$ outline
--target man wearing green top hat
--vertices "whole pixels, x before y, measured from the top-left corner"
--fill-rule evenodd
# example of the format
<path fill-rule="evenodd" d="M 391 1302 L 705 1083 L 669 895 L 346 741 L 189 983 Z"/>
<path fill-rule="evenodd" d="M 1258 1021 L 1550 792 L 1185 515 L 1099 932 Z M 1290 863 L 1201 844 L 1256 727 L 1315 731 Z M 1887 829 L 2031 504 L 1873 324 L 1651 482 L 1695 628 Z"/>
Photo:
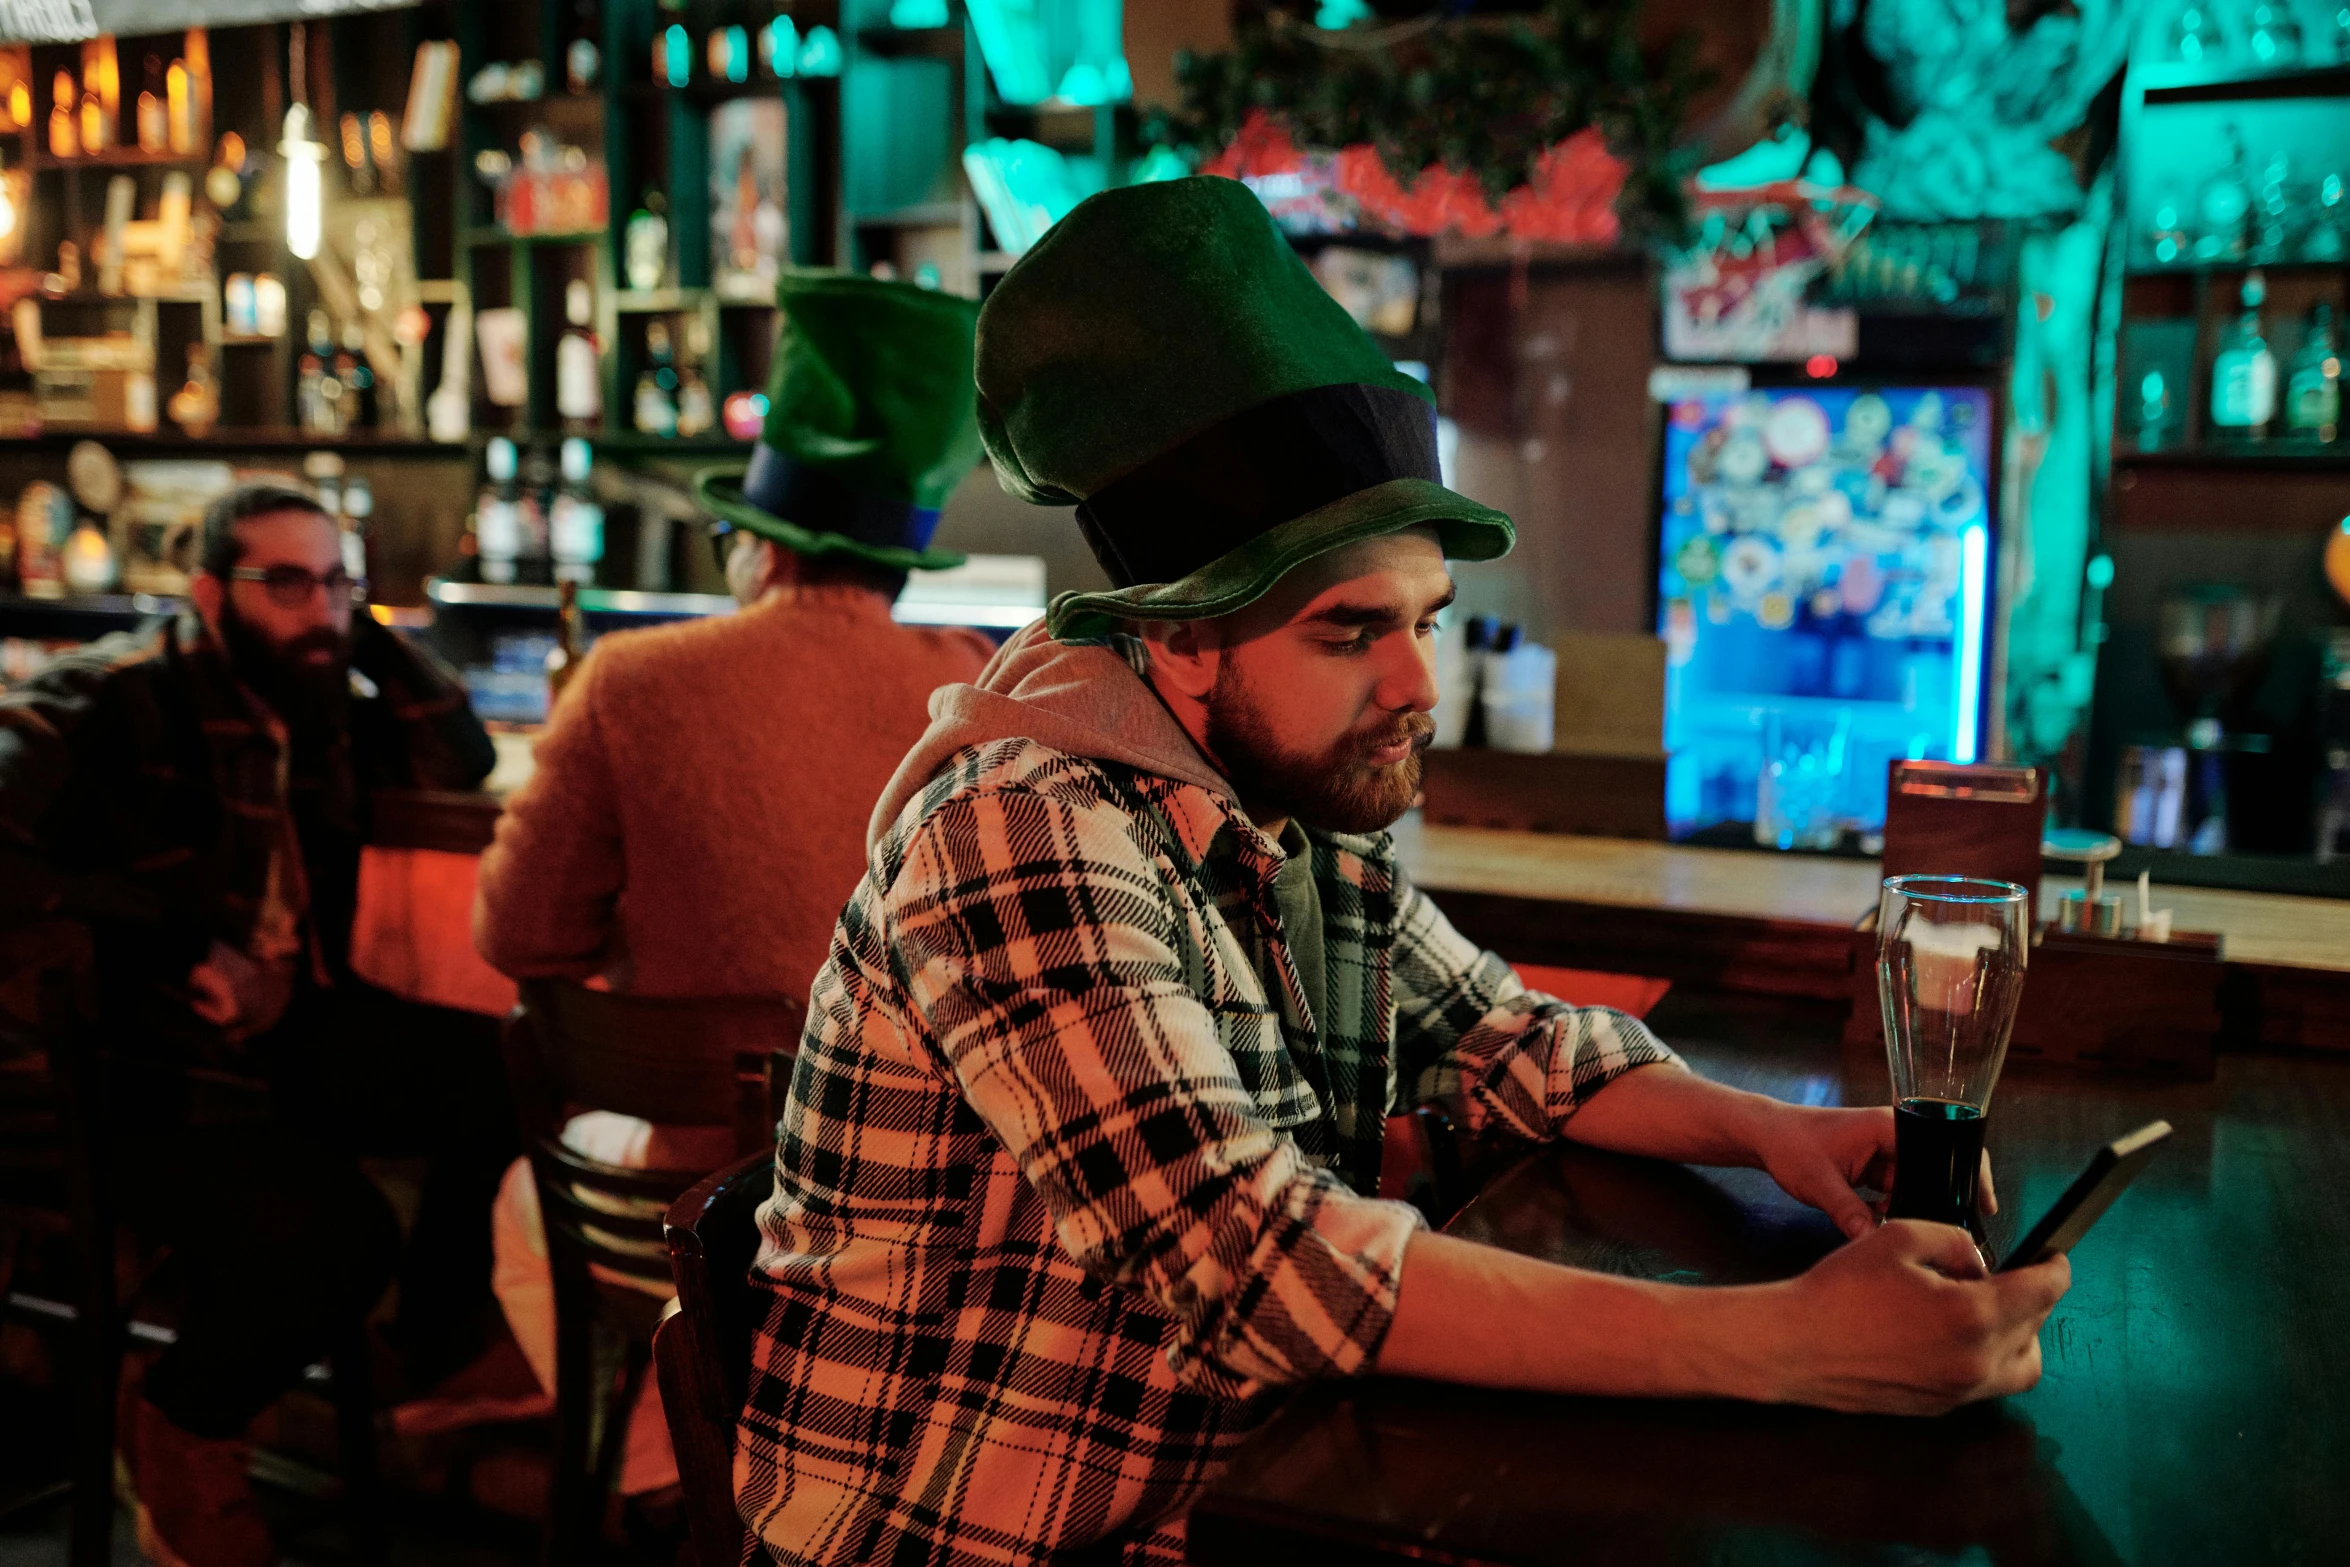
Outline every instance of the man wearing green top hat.
<path fill-rule="evenodd" d="M 872 818 L 868 864 L 820 974 L 785 1116 L 757 1267 L 769 1297 L 739 1434 L 741 1512 L 778 1562 L 1180 1562 L 1186 1504 L 1291 1384 L 1376 1371 L 1554 1391 L 1735 1396 L 1917 1411 L 2029 1386 L 2063 1264 L 1990 1281 L 1963 1231 L 1878 1220 L 1856 1186 L 1889 1186 L 1891 1111 L 1790 1106 L 1702 1081 L 1631 1017 L 1528 992 L 1504 962 L 1464 941 L 1402 871 L 1385 830 L 1411 803 L 1432 724 L 1434 617 L 1453 597 L 1446 559 L 1494 559 L 1513 543 L 1510 521 L 1439 483 L 1431 403 L 1325 295 L 1244 186 L 1206 177 L 1110 191 L 1081 204 L 1005 276 L 979 317 L 979 423 L 1002 483 L 1033 502 L 1071 503 L 1112 589 L 1062 596 L 971 684 L 947 689 Z M 1565 1269 L 1428 1233 L 1414 1208 L 1378 1198 L 1388 1113 L 1432 1102 L 1469 1129 L 1762 1169 L 1834 1218 L 1857 1243 L 1795 1282 L 1749 1289 L 1686 1290 Z"/>
<path fill-rule="evenodd" d="M 483 957 L 511 976 L 605 977 L 622 989 L 654 996 L 806 997 L 841 907 L 864 870 L 863 827 L 893 768 L 922 731 L 930 691 L 977 675 L 992 647 L 978 632 L 895 625 L 890 611 L 910 569 L 951 567 L 963 557 L 929 548 L 944 497 L 979 461 L 972 380 L 974 303 L 932 291 L 836 273 L 791 271 L 778 284 L 782 315 L 766 425 L 749 463 L 700 475 L 721 563 L 741 609 L 731 615 L 603 636 L 567 686 L 536 749 L 536 773 L 509 801 L 481 867 L 474 933 Z M 519 1163 L 500 1198 L 498 1287 L 510 1321 L 550 1387 L 553 1368 L 551 1297 Z M 584 1151 L 665 1168 L 716 1168 L 733 1154 L 727 1139 L 696 1145 L 689 1131 L 619 1127 L 609 1116 L 566 1135 L 609 1139 Z M 675 1481 L 657 1408 L 639 1411 L 622 1489 L 634 1493 Z"/>

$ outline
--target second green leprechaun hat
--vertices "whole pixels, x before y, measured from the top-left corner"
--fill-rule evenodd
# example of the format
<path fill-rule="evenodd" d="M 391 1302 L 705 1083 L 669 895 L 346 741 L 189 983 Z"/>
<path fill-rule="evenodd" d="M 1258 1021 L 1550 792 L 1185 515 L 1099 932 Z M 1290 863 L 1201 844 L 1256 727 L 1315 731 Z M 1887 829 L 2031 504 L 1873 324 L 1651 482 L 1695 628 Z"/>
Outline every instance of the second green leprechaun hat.
<path fill-rule="evenodd" d="M 1006 273 L 979 314 L 977 365 L 980 429 L 1005 489 L 1039 504 L 1078 503 L 1078 523 L 1115 589 L 1058 596 L 1049 609 L 1049 630 L 1061 639 L 1096 635 L 1117 621 L 1208 618 L 1246 606 L 1302 561 L 1358 540 L 1431 524 L 1453 558 L 1495 559 L 1515 544 L 1510 519 L 1440 484 L 1431 393 L 1398 369 L 1315 280 L 1252 192 L 1229 178 L 1195 177 L 1108 190 L 1079 204 Z"/>
<path fill-rule="evenodd" d="M 791 268 L 777 282 L 777 300 L 782 319 L 771 370 L 765 426 L 748 464 L 714 467 L 696 475 L 693 487 L 702 504 L 722 519 L 809 556 L 850 556 L 890 569 L 942 569 L 963 563 L 963 555 L 928 548 L 945 498 L 978 461 L 981 449 L 974 421 L 973 352 L 977 303 L 952 294 L 836 271 Z"/>

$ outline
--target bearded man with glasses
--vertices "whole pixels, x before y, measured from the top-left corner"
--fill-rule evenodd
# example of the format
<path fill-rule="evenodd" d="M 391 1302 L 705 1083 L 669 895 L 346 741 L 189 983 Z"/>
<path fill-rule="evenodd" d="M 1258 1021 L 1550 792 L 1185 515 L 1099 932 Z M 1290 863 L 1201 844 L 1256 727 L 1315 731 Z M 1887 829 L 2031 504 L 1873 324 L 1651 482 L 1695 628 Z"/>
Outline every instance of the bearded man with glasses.
<path fill-rule="evenodd" d="M 122 1213 L 144 1241 L 170 1248 L 174 1290 L 184 1298 L 176 1345 L 126 1375 L 120 1441 L 149 1559 L 228 1566 L 276 1559 L 244 1476 L 244 1428 L 400 1276 L 399 1344 L 413 1380 L 428 1381 L 471 1357 L 489 1318 L 487 1202 L 515 1141 L 492 1022 L 401 1001 L 354 978 L 347 959 L 368 790 L 385 786 L 471 788 L 491 770 L 495 753 L 454 675 L 365 612 L 364 587 L 345 572 L 336 522 L 305 492 L 257 483 L 228 492 L 208 510 L 186 610 L 75 652 L 0 699 L 0 923 L 74 919 L 93 929 L 110 1057 L 111 1168 Z M 426 1154 L 429 1171 L 405 1257 L 391 1206 L 358 1166 L 361 1154 Z"/>

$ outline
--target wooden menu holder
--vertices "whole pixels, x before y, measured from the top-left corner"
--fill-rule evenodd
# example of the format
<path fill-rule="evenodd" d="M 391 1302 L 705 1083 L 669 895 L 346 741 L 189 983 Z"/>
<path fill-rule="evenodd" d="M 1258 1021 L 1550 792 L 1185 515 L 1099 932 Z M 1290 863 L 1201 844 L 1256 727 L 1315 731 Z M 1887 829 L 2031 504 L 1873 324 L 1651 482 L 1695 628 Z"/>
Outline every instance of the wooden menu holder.
<path fill-rule="evenodd" d="M 2167 944 L 2042 929 L 2036 917 L 2034 942 L 2009 1052 L 2010 1058 L 2100 1070 L 2153 1071 L 2207 1079 L 2213 1075 L 2222 964 L 2218 936 L 2176 931 Z M 1884 875 L 1964 875 L 2014 882 L 2029 889 L 2034 910 L 2038 905 L 2046 781 L 2035 768 L 1898 761 L 1890 768 Z M 1851 954 L 1852 1004 L 1845 1032 L 1846 1045 L 1882 1047 L 1883 1031 L 1876 967 L 1876 910 L 1869 910 L 1855 929 Z"/>

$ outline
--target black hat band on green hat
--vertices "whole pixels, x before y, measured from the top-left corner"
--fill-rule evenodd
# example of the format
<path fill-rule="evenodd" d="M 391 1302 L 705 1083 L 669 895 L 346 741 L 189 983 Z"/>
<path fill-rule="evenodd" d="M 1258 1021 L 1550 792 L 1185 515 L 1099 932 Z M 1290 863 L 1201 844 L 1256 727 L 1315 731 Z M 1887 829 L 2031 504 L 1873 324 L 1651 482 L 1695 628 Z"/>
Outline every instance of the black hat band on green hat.
<path fill-rule="evenodd" d="M 917 505 L 913 501 L 860 488 L 847 480 L 839 467 L 807 464 L 762 442 L 755 446 L 742 481 L 742 499 L 752 506 L 805 529 L 835 534 L 855 543 L 879 549 L 925 550 L 940 520 L 940 509 Z"/>
<path fill-rule="evenodd" d="M 1434 409 L 1424 397 L 1408 390 L 1358 383 L 1319 386 L 1270 400 L 1218 423 L 1097 490 L 1076 508 L 1080 528 L 1098 562 L 1117 587 L 1176 582 L 1283 523 L 1393 479 L 1439 480 Z"/>

